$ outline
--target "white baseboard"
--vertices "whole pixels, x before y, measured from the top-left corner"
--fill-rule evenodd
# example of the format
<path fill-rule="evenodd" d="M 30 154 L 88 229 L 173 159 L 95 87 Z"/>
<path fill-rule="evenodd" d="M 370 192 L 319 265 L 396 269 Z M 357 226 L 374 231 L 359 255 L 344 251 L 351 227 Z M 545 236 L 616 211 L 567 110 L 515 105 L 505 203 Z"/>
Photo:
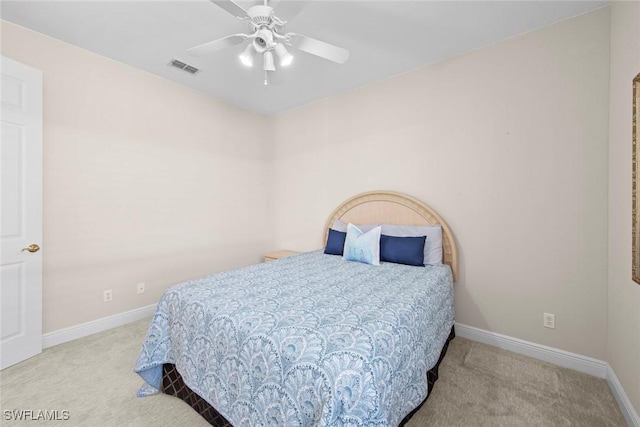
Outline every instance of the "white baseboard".
<path fill-rule="evenodd" d="M 604 361 L 554 348 L 511 337 L 462 324 L 456 323 L 455 327 L 456 335 L 465 338 L 524 355 L 595 376 L 606 380 L 627 422 L 630 427 L 640 427 L 640 418 L 610 365 Z"/>
<path fill-rule="evenodd" d="M 607 363 L 603 361 L 573 353 L 538 344 L 500 334 L 465 325 L 456 323 L 455 327 L 456 331 L 456 335 L 524 355 L 589 374 L 601 378 L 606 378 L 607 372 Z"/>
<path fill-rule="evenodd" d="M 147 306 L 128 311 L 70 327 L 44 334 L 42 338 L 42 345 L 43 349 L 67 342 L 103 331 L 152 316 L 154 315 L 156 308 L 156 304 Z"/>
<path fill-rule="evenodd" d="M 640 427 L 640 417 L 634 408 L 630 401 L 613 369 L 608 364 L 607 375 L 607 381 L 612 392 L 626 420 L 629 427 Z"/>

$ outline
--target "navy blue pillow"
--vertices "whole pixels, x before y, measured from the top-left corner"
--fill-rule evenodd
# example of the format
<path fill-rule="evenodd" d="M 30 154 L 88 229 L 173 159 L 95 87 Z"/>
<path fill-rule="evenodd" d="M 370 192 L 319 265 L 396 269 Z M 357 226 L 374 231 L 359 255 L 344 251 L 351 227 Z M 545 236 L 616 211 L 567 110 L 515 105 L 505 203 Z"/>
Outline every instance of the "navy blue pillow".
<path fill-rule="evenodd" d="M 346 232 L 341 232 L 333 229 L 329 229 L 329 231 L 326 246 L 324 252 L 326 254 L 339 255 L 343 255 L 344 248 L 346 236 Z"/>
<path fill-rule="evenodd" d="M 380 242 L 380 260 L 383 261 L 408 265 L 417 266 L 424 266 L 424 249 L 426 236 L 414 237 L 397 237 L 381 235 Z"/>

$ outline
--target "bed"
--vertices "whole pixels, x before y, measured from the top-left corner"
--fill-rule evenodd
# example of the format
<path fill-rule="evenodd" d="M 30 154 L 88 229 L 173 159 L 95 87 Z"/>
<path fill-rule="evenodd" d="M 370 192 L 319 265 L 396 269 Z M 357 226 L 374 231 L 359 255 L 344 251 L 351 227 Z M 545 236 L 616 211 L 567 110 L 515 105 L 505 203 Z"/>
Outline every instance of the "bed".
<path fill-rule="evenodd" d="M 433 210 L 415 198 L 395 192 L 377 191 L 356 195 L 336 208 L 325 224 L 322 245 L 338 222 L 357 224 L 436 225 L 442 229 L 442 264 L 419 267 L 388 262 L 374 266 L 315 251 L 200 278 L 172 286 L 161 298 L 134 369 L 146 381 L 138 395 L 154 394 L 159 391 L 180 397 L 213 425 L 222 426 L 394 426 L 404 424 L 426 400 L 438 376 L 438 367 L 454 335 L 453 284 L 457 277 L 457 252 L 452 233 L 444 220 Z"/>

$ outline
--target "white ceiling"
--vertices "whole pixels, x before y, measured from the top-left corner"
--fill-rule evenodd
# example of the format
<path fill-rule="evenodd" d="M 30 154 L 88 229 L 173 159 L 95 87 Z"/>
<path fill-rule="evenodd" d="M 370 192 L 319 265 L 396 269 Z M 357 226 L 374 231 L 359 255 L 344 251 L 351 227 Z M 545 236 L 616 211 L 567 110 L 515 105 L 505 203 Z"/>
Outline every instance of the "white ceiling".
<path fill-rule="evenodd" d="M 272 115 L 422 66 L 436 62 L 606 5 L 609 1 L 383 1 L 375 0 L 337 1 L 313 0 L 287 26 L 287 30 L 316 38 L 349 49 L 352 55 L 345 65 L 339 65 L 299 51 L 290 50 L 295 57 L 292 67 L 277 70 L 280 84 L 264 86 L 261 68 L 245 69 L 237 58 L 244 46 L 236 46 L 203 58 L 190 57 L 185 51 L 189 47 L 246 30 L 246 25 L 208 0 L 184 1 L 61 1 L 1 0 L 0 17 L 9 21 L 212 95 L 236 106 L 262 114 Z M 173 57 L 203 70 L 194 76 L 167 65 Z M 286 21 L 286 0 L 276 6 L 276 14 Z M 246 0 L 237 0 L 245 9 L 256 3 Z"/>

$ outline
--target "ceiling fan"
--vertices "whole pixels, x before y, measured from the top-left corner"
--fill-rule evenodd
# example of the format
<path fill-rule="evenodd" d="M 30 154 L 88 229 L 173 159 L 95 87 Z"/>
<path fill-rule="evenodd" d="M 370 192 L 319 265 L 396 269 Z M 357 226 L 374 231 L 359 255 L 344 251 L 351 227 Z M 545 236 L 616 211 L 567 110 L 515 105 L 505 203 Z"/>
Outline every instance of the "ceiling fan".
<path fill-rule="evenodd" d="M 187 49 L 188 53 L 195 56 L 202 56 L 249 41 L 246 47 L 239 57 L 242 64 L 249 67 L 253 66 L 254 56 L 260 53 L 263 58 L 264 82 L 266 86 L 269 82 L 269 73 L 276 71 L 273 52 L 278 56 L 280 66 L 285 67 L 293 63 L 293 57 L 287 50 L 285 45 L 293 47 L 303 51 L 339 64 L 345 63 L 349 57 L 349 51 L 345 49 L 307 36 L 285 31 L 284 27 L 287 22 L 277 17 L 274 11 L 274 7 L 268 5 L 268 0 L 264 0 L 263 4 L 255 5 L 246 10 L 232 0 L 209 0 L 246 23 L 249 29 L 247 33 L 238 33 L 212 41 Z M 287 11 L 290 19 L 299 13 L 307 2 L 291 1 L 287 3 Z"/>

